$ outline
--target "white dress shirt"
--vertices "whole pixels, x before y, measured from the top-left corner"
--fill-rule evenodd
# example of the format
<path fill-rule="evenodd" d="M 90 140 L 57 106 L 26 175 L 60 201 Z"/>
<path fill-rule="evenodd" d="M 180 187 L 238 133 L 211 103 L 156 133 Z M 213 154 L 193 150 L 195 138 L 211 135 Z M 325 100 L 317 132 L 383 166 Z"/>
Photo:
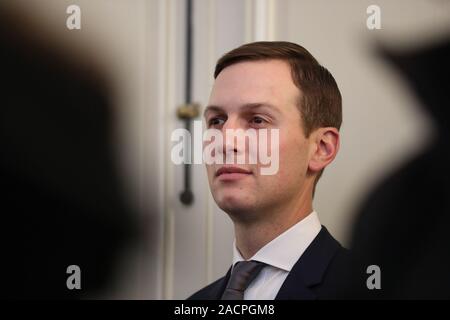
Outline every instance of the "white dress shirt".
<path fill-rule="evenodd" d="M 249 259 L 262 262 L 267 264 L 244 292 L 244 300 L 274 300 L 282 285 L 292 268 L 304 252 L 321 230 L 321 225 L 317 214 L 314 210 L 312 213 L 284 232 L 260 249 L 254 256 Z M 246 260 L 241 255 L 234 241 L 233 246 L 233 267 L 237 262 Z"/>

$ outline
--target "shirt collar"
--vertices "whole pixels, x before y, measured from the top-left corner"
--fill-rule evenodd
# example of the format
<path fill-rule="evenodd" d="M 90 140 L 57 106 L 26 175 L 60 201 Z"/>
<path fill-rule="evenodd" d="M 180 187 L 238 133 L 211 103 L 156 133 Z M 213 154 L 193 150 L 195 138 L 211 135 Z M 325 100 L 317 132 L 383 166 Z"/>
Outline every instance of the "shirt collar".
<path fill-rule="evenodd" d="M 320 231 L 321 229 L 321 225 L 317 214 L 314 210 L 306 217 L 294 225 L 264 246 L 252 257 L 249 260 L 259 261 L 280 269 L 290 272 L 292 268 Z M 240 253 L 236 246 L 235 239 L 233 245 L 233 267 L 237 262 L 245 260 Z"/>

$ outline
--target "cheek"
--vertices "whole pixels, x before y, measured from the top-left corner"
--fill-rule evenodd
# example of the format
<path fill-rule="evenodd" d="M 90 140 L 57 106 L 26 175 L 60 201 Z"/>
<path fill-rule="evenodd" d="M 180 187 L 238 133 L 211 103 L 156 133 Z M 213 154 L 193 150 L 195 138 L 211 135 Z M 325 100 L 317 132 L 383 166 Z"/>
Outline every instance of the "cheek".
<path fill-rule="evenodd" d="M 308 152 L 306 140 L 302 139 L 296 139 L 294 133 L 290 134 L 288 132 L 282 137 L 280 137 L 279 152 L 280 157 L 279 170 L 280 176 L 287 180 L 298 179 L 302 177 L 306 174 L 308 163 Z"/>
<path fill-rule="evenodd" d="M 299 170 L 298 167 L 298 147 L 293 145 L 292 139 L 288 139 L 289 133 L 287 132 L 283 134 L 280 133 L 278 148 L 278 172 L 273 175 L 265 175 L 259 174 L 257 179 L 258 183 L 258 188 L 267 192 L 273 195 L 283 193 L 287 186 L 290 186 L 297 179 Z M 271 148 L 271 154 L 272 162 L 275 156 L 276 148 Z M 269 165 L 258 165 L 258 172 L 260 172 L 260 166 L 266 167 Z"/>
<path fill-rule="evenodd" d="M 213 166 L 211 165 L 206 165 L 207 174 L 209 182 L 212 182 L 212 179 L 215 171 Z"/>

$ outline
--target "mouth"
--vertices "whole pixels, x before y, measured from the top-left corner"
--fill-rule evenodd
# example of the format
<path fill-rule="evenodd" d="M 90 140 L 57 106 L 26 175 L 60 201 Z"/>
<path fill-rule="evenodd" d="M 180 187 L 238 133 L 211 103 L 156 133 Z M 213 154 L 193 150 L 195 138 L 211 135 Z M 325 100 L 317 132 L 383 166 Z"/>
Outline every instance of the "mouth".
<path fill-rule="evenodd" d="M 244 178 L 248 176 L 252 175 L 252 172 L 248 170 L 239 167 L 231 166 L 224 166 L 217 170 L 215 176 L 217 178 L 220 180 L 236 180 Z"/>

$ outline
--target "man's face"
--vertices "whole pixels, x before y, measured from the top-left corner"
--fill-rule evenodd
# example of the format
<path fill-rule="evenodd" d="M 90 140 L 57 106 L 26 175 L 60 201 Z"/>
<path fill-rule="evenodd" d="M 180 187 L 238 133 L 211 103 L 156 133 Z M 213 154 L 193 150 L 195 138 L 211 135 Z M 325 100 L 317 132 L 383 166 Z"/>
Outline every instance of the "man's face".
<path fill-rule="evenodd" d="M 230 165 L 218 164 L 207 165 L 208 178 L 212 194 L 218 206 L 234 218 L 241 219 L 258 219 L 258 213 L 275 211 L 282 206 L 295 203 L 311 184 L 306 185 L 307 178 L 308 164 L 312 153 L 313 145 L 304 135 L 300 113 L 297 107 L 301 91 L 293 84 L 289 64 L 279 60 L 269 60 L 265 61 L 254 61 L 238 63 L 225 68 L 216 79 L 210 97 L 209 106 L 205 111 L 206 127 L 220 130 L 225 138 L 227 129 L 239 129 L 246 130 L 252 128 L 258 131 L 262 129 L 279 129 L 279 169 L 274 175 L 262 175 L 260 169 L 265 166 L 259 161 L 255 164 L 249 164 L 248 148 L 242 148 L 233 143 L 226 144 L 224 139 L 223 156 L 230 152 L 236 154 L 247 153 L 247 163 Z M 231 167 L 243 169 L 246 173 L 220 173 L 222 167 Z M 271 144 L 276 142 L 269 139 L 268 151 L 275 150 Z"/>

